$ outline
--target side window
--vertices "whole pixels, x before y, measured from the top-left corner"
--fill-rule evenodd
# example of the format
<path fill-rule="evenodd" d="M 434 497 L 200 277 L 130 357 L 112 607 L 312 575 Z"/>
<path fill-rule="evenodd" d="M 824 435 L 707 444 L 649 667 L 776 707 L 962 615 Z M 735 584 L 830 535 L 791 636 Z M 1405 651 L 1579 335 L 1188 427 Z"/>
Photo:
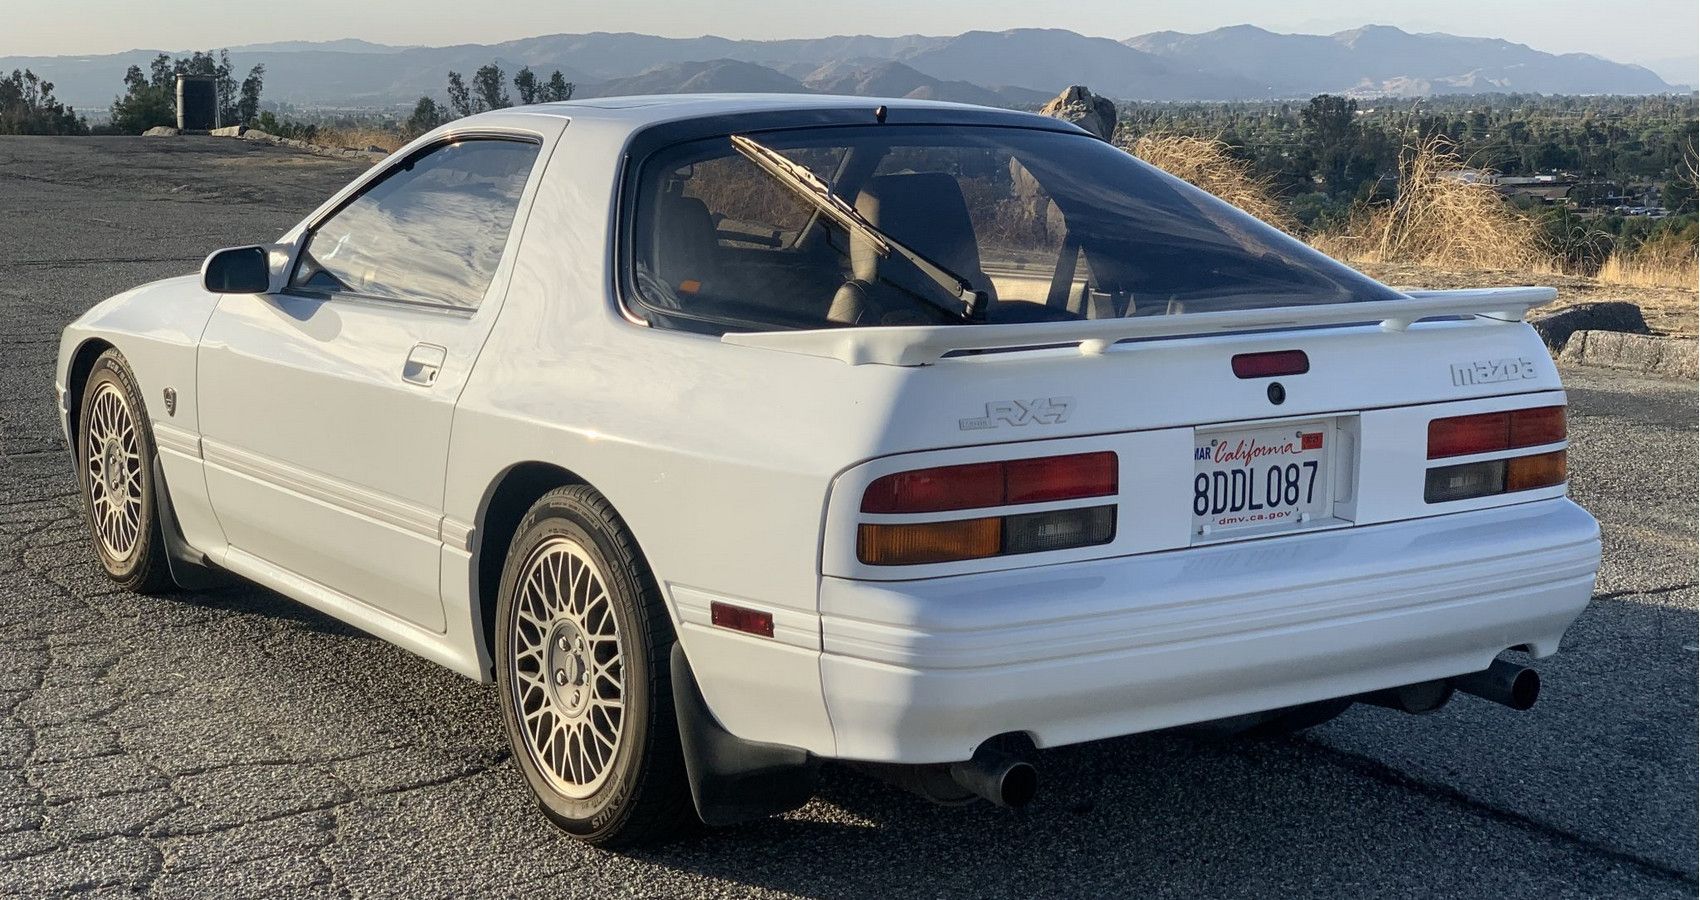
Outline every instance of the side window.
<path fill-rule="evenodd" d="M 500 262 L 520 198 L 539 151 L 536 143 L 499 139 L 469 139 L 439 146 L 397 167 L 311 231 L 290 282 L 290 289 L 312 293 L 345 293 L 468 309 L 477 308 Z"/>

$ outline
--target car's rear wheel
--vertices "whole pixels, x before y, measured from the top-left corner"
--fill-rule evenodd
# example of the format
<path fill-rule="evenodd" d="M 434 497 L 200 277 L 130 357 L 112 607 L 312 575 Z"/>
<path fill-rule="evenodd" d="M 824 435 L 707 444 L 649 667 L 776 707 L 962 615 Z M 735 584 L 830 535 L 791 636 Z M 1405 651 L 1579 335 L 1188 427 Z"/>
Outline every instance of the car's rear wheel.
<path fill-rule="evenodd" d="M 613 846 L 655 842 L 696 823 L 680 746 L 669 677 L 669 650 L 675 637 L 659 591 L 628 529 L 600 493 L 582 485 L 553 490 L 538 501 L 520 524 L 506 560 L 498 599 L 497 676 L 505 725 L 516 762 L 545 814 L 562 829 L 593 844 Z"/>
<path fill-rule="evenodd" d="M 123 357 L 115 350 L 107 350 L 96 359 L 84 385 L 77 428 L 77 465 L 85 513 L 96 555 L 109 578 L 127 589 L 144 594 L 164 593 L 173 589 L 162 529 L 156 511 L 154 473 L 155 444 L 139 391 Z"/>

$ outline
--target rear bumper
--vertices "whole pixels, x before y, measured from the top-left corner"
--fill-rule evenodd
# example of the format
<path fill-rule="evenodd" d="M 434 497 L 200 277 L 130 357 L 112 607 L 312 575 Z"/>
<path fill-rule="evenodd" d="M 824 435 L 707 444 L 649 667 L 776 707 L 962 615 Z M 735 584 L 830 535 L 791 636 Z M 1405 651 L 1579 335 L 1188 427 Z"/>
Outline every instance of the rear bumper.
<path fill-rule="evenodd" d="M 908 763 L 963 761 L 988 736 L 1024 731 L 1041 747 L 1068 744 L 1292 705 L 1481 670 L 1506 648 L 1525 646 L 1536 656 L 1550 655 L 1592 594 L 1601 553 L 1598 525 L 1583 509 L 1563 498 L 1427 519 L 1091 562 L 905 582 L 872 583 L 825 577 L 822 588 L 822 682 L 839 758 Z"/>

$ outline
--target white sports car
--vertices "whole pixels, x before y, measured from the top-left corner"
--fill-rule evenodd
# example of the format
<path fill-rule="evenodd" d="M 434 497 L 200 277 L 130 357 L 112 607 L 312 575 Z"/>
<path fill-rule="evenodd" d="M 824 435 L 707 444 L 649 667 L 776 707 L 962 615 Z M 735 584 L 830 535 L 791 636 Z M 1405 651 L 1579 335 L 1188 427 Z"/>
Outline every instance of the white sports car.
<path fill-rule="evenodd" d="M 1602 548 L 1595 520 L 1566 498 L 1566 398 L 1553 363 L 1523 314 L 1553 296 L 1549 288 L 1397 293 L 1067 123 L 1030 114 L 937 103 L 751 95 L 619 98 L 478 114 L 429 133 L 349 185 L 272 245 L 214 252 L 199 274 L 149 284 L 100 303 L 63 332 L 57 390 L 99 560 L 118 583 L 143 593 L 197 586 L 218 569 L 255 581 L 473 678 L 496 681 L 516 764 L 550 820 L 590 842 L 622 845 L 794 808 L 808 799 L 821 760 L 849 761 L 937 800 L 1024 804 L 1037 786 L 1028 750 L 1207 721 L 1271 732 L 1318 724 L 1360 700 L 1423 713 L 1463 691 L 1521 709 L 1534 702 L 1539 678 L 1501 653 L 1549 656 L 1591 595 Z"/>

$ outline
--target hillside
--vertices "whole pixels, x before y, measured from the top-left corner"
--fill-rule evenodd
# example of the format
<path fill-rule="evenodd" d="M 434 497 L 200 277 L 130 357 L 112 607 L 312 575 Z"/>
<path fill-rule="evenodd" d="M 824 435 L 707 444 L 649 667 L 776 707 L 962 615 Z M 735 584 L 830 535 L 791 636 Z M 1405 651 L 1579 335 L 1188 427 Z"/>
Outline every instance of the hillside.
<path fill-rule="evenodd" d="M 751 63 L 728 59 L 664 64 L 634 76 L 619 78 L 582 87 L 576 95 L 580 97 L 625 96 L 644 94 L 700 93 L 794 93 L 807 91 L 803 84 L 775 70 Z"/>
<path fill-rule="evenodd" d="M 1120 41 L 1057 29 L 975 31 L 953 36 L 840 36 L 766 41 L 715 37 L 671 38 L 629 33 L 554 34 L 502 42 L 441 47 L 393 47 L 352 39 L 318 43 L 288 41 L 231 48 L 238 69 L 265 64 L 267 100 L 307 106 L 363 107 L 408 105 L 424 94 L 441 98 L 449 70 L 468 73 L 493 60 L 510 73 L 525 65 L 544 74 L 558 69 L 587 95 L 639 90 L 692 91 L 707 83 L 761 85 L 764 91 L 789 81 L 869 95 L 931 96 L 1015 105 L 1039 102 L 1071 84 L 1087 84 L 1101 94 L 1123 100 L 1212 100 L 1307 97 L 1322 92 L 1386 93 L 1400 95 L 1467 92 L 1658 93 L 1674 89 L 1649 70 L 1582 54 L 1550 54 L 1508 41 L 1406 32 L 1378 25 L 1327 35 L 1277 34 L 1248 25 L 1195 34 L 1160 32 Z M 159 50 L 141 49 L 112 54 L 69 57 L 0 57 L 0 72 L 27 68 L 55 84 L 57 98 L 83 110 L 103 110 L 121 90 L 124 71 L 133 64 L 145 69 Z"/>
<path fill-rule="evenodd" d="M 967 81 L 946 81 L 928 76 L 901 62 L 886 61 L 872 63 L 850 62 L 833 63 L 817 68 L 803 79 L 803 84 L 816 92 L 860 96 L 899 97 L 967 103 L 993 106 L 1042 104 L 1050 98 L 1042 92 L 1018 87 L 988 89 Z"/>
<path fill-rule="evenodd" d="M 1512 92 L 1574 94 L 1636 94 L 1664 92 L 1672 87 L 1646 68 L 1616 63 L 1586 54 L 1548 54 L 1510 41 L 1439 34 L 1413 34 L 1388 26 L 1367 26 L 1330 35 L 1279 34 L 1246 24 L 1195 34 L 1159 32 L 1128 39 L 1126 45 L 1183 66 L 1204 67 L 1263 83 L 1271 96 L 1351 92 L 1421 95 L 1444 93 Z"/>

